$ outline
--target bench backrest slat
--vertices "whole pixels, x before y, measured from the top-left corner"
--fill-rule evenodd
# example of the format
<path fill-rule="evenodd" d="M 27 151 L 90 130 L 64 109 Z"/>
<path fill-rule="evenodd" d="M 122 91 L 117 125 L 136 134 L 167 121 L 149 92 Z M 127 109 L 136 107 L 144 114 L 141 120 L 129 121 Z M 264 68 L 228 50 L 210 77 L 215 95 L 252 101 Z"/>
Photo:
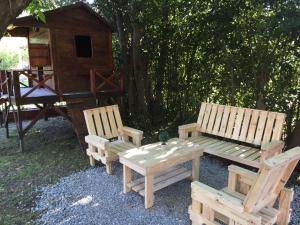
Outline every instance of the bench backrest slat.
<path fill-rule="evenodd" d="M 84 114 L 88 132 L 91 135 L 95 135 L 103 137 L 108 139 L 118 137 L 119 132 L 118 131 L 119 128 L 123 127 L 123 126 L 118 106 L 116 105 L 111 105 L 113 106 L 108 106 L 95 108 L 86 110 L 84 110 Z"/>
<path fill-rule="evenodd" d="M 228 106 L 210 103 L 202 103 L 201 106 L 197 122 L 199 125 L 201 132 L 249 143 L 256 145 L 260 145 L 264 142 L 268 142 L 281 139 L 285 117 L 284 113 L 271 112 L 267 111 L 252 109 Z"/>

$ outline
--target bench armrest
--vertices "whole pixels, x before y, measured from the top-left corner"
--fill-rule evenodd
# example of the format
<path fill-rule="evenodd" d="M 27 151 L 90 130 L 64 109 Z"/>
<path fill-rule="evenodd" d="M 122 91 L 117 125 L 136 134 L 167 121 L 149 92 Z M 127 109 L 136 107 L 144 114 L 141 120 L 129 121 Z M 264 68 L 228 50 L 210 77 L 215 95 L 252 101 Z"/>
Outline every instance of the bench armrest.
<path fill-rule="evenodd" d="M 199 132 L 199 125 L 196 123 L 192 123 L 188 124 L 182 125 L 178 127 L 179 138 L 181 139 L 185 139 L 188 138 L 190 132 L 192 135 L 193 136 L 197 136 L 197 135 Z"/>
<path fill-rule="evenodd" d="M 129 141 L 129 137 L 132 137 L 133 144 L 135 144 L 137 146 L 141 146 L 141 141 L 143 137 L 143 131 L 137 129 L 124 126 L 125 127 L 120 128 L 119 131 L 120 135 L 123 139 L 125 141 Z"/>
<path fill-rule="evenodd" d="M 276 141 L 266 142 L 262 143 L 261 148 L 261 161 L 265 160 L 276 155 L 281 153 L 283 148 L 284 148 L 284 142 L 279 140 L 280 141 Z"/>
<path fill-rule="evenodd" d="M 110 144 L 109 140 L 106 139 L 95 135 L 87 135 L 89 136 L 85 136 L 85 142 L 88 143 L 88 144 L 101 149 L 107 149 L 109 146 L 109 142 Z"/>
<path fill-rule="evenodd" d="M 228 168 L 229 173 L 228 182 L 228 190 L 232 192 L 236 192 L 241 193 L 246 195 L 248 191 L 249 191 L 251 187 L 255 182 L 257 178 L 257 173 L 234 165 L 230 165 Z"/>

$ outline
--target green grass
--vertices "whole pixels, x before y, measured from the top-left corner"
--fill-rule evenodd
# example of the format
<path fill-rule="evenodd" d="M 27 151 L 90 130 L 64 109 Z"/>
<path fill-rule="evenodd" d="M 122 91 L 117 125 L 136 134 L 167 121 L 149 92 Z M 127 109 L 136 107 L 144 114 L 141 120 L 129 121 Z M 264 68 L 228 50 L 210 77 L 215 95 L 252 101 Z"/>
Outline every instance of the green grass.
<path fill-rule="evenodd" d="M 78 142 L 71 126 L 68 122 L 60 118 L 56 118 L 48 121 L 39 121 L 36 125 L 25 138 L 25 152 L 19 152 L 18 139 L 15 127 L 11 123 L 11 137 L 6 140 L 4 128 L 0 128 L 0 224 L 6 225 L 19 224 L 33 224 L 38 214 L 31 212 L 31 208 L 34 207 L 35 191 L 37 187 L 50 184 L 57 182 L 59 178 L 70 174 L 88 167 L 88 160 L 81 151 Z"/>

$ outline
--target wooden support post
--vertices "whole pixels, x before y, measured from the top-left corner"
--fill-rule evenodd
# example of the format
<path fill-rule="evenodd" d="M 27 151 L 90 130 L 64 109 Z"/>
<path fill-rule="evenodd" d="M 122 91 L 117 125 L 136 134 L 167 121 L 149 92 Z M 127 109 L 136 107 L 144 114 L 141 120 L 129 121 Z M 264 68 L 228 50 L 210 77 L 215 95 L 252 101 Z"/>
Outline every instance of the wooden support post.
<path fill-rule="evenodd" d="M 94 155 L 90 155 L 89 157 L 90 161 L 90 165 L 93 166 L 95 166 L 95 160 L 93 156 Z M 96 147 L 92 146 L 94 145 L 88 144 L 88 148 L 93 152 L 97 151 L 96 150 Z"/>
<path fill-rule="evenodd" d="M 110 176 L 112 173 L 112 161 L 107 161 L 106 164 L 106 171 Z"/>
<path fill-rule="evenodd" d="M 192 160 L 192 180 L 195 181 L 199 181 L 199 173 L 200 167 L 199 169 L 200 165 L 200 158 L 198 157 Z"/>
<path fill-rule="evenodd" d="M 44 116 L 44 120 L 47 121 L 48 121 L 48 115 L 47 111 L 45 111 Z M 47 103 L 44 103 L 43 106 L 45 108 L 47 108 L 48 107 Z"/>
<path fill-rule="evenodd" d="M 131 191 L 131 190 L 127 185 L 128 183 L 132 181 L 132 170 L 128 167 L 125 165 L 123 165 L 123 193 L 127 193 Z"/>
<path fill-rule="evenodd" d="M 20 107 L 20 105 L 17 105 L 17 125 L 19 138 L 20 150 L 21 152 L 24 151 L 24 136 L 22 122 L 22 115 L 21 115 L 22 113 Z"/>
<path fill-rule="evenodd" d="M 153 206 L 154 198 L 154 192 L 153 188 L 154 184 L 154 177 L 151 173 L 150 175 L 146 175 L 145 178 L 145 200 L 144 198 L 145 204 L 145 208 L 149 208 Z"/>
<path fill-rule="evenodd" d="M 288 224 L 290 220 L 290 212 L 291 200 L 292 202 L 294 192 L 293 189 L 284 189 L 280 192 L 279 201 L 279 208 L 280 212 L 277 219 L 277 225 L 288 225 Z"/>
<path fill-rule="evenodd" d="M 10 104 L 7 104 L 7 101 L 5 104 L 5 120 L 4 120 L 6 132 L 6 138 L 9 138 L 9 127 L 8 120 L 9 112 Z"/>
<path fill-rule="evenodd" d="M 228 190 L 232 192 L 235 192 L 236 191 L 237 181 L 238 181 L 237 178 L 238 178 L 237 174 L 231 171 L 229 171 L 228 182 Z"/>
<path fill-rule="evenodd" d="M 95 70 L 91 69 L 90 72 L 90 89 L 94 96 L 96 96 L 96 83 Z"/>

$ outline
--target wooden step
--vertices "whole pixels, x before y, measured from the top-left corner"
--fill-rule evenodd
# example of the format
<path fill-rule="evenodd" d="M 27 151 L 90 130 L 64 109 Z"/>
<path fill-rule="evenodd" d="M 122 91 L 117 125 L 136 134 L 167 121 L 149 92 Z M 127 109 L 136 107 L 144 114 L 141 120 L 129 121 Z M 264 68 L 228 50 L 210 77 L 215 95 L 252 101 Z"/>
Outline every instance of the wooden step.
<path fill-rule="evenodd" d="M 191 171 L 183 167 L 173 167 L 155 176 L 154 181 L 154 186 L 153 190 L 154 192 L 164 188 L 170 185 L 187 178 L 192 176 L 191 175 Z M 128 187 L 137 192 L 144 197 L 145 193 L 145 181 L 144 177 L 143 177 L 133 181 L 127 185 Z"/>

